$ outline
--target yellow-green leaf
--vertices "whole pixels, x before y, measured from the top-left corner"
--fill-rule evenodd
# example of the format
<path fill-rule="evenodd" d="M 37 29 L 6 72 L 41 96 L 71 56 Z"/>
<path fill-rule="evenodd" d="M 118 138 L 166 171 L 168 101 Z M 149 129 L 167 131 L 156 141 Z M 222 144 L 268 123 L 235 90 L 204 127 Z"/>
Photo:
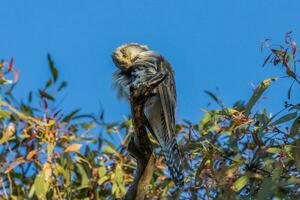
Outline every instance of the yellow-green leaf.
<path fill-rule="evenodd" d="M 279 78 L 273 77 L 275 78 L 270 78 L 265 80 L 261 83 L 260 84 L 255 90 L 253 94 L 248 102 L 245 107 L 245 116 L 248 117 L 252 109 L 255 104 L 259 99 L 264 92 L 269 86 L 272 81 L 275 81 Z"/>
<path fill-rule="evenodd" d="M 100 166 L 98 169 L 98 175 L 100 178 L 104 176 L 106 174 L 106 170 L 105 166 Z"/>
<path fill-rule="evenodd" d="M 266 152 L 276 154 L 280 153 L 281 149 L 275 147 L 271 147 L 267 149 Z"/>
<path fill-rule="evenodd" d="M 102 149 L 102 152 L 106 154 L 117 155 L 118 155 L 118 151 L 114 148 L 111 146 L 106 145 L 106 147 L 105 145 Z"/>
<path fill-rule="evenodd" d="M 1 139 L 0 140 L 0 145 L 8 141 L 11 137 L 12 136 L 14 135 L 15 131 L 15 127 L 13 123 L 10 123 L 8 127 L 3 131 L 3 135 Z"/>
<path fill-rule="evenodd" d="M 40 199 L 46 199 L 46 195 L 48 191 L 49 187 L 49 183 L 46 181 L 45 177 L 44 172 L 41 172 L 35 179 L 34 183 L 34 187 L 35 193 L 38 197 Z"/>
<path fill-rule="evenodd" d="M 108 180 L 109 180 L 109 177 L 108 176 L 104 176 L 102 177 L 97 181 L 98 185 L 101 185 Z"/>
<path fill-rule="evenodd" d="M 249 181 L 249 177 L 245 175 L 243 176 L 242 176 L 235 181 L 232 187 L 232 188 L 235 192 L 239 192 L 241 189 L 247 185 Z"/>
<path fill-rule="evenodd" d="M 70 145 L 70 146 L 66 148 L 64 152 L 75 152 L 79 151 L 82 146 L 82 144 L 74 144 Z"/>

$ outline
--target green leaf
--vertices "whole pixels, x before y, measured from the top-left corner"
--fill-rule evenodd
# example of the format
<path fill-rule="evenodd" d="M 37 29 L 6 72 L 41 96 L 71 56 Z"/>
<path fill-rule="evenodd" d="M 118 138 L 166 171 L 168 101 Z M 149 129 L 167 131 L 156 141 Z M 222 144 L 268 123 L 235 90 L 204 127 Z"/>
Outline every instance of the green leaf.
<path fill-rule="evenodd" d="M 4 84 L 9 84 L 14 83 L 10 80 L 8 80 L 4 78 L 0 78 L 0 86 Z"/>
<path fill-rule="evenodd" d="M 0 113 L 0 118 L 8 118 L 11 114 L 9 111 L 1 110 Z"/>
<path fill-rule="evenodd" d="M 120 185 L 119 184 L 119 188 L 120 196 L 123 197 L 126 193 L 126 188 L 124 184 Z"/>
<path fill-rule="evenodd" d="M 275 184 L 273 183 L 271 178 L 265 178 L 262 182 L 262 183 L 260 187 L 261 188 L 258 192 L 257 198 L 258 200 L 262 200 L 271 199 L 275 189 Z"/>
<path fill-rule="evenodd" d="M 46 195 L 48 191 L 49 187 L 49 183 L 45 180 L 45 177 L 44 172 L 41 172 L 35 179 L 34 184 L 35 194 L 37 195 L 39 199 L 46 199 Z"/>
<path fill-rule="evenodd" d="M 123 184 L 123 179 L 124 181 L 123 176 L 123 171 L 121 165 L 117 165 L 116 167 L 115 174 L 115 179 L 118 183 L 119 184 Z"/>
<path fill-rule="evenodd" d="M 300 116 L 298 116 L 293 123 L 290 130 L 290 133 L 292 137 L 296 135 L 297 134 L 299 134 L 300 122 Z"/>
<path fill-rule="evenodd" d="M 103 146 L 102 151 L 104 154 L 116 155 L 120 154 L 118 152 L 114 147 L 106 145 L 107 146 Z"/>
<path fill-rule="evenodd" d="M 63 81 L 58 88 L 58 91 L 60 91 L 67 86 L 67 82 Z"/>
<path fill-rule="evenodd" d="M 205 90 L 204 89 L 204 93 L 205 93 L 213 99 L 216 103 L 222 107 L 223 107 L 221 100 L 214 94 L 212 92 Z"/>
<path fill-rule="evenodd" d="M 73 118 L 74 118 L 76 114 L 81 110 L 79 109 L 77 109 L 75 110 L 66 116 L 61 120 L 64 122 L 68 122 Z"/>
<path fill-rule="evenodd" d="M 106 172 L 106 170 L 105 166 L 100 166 L 98 169 L 98 175 L 100 178 L 104 176 L 105 176 Z"/>
<path fill-rule="evenodd" d="M 76 166 L 78 170 L 77 170 L 80 175 L 81 187 L 85 187 L 89 185 L 89 178 L 87 173 L 83 165 L 84 164 L 77 163 Z"/>
<path fill-rule="evenodd" d="M 54 101 L 55 99 L 55 98 L 46 92 L 41 90 L 39 90 L 39 92 L 40 96 L 49 100 Z"/>
<path fill-rule="evenodd" d="M 205 111 L 205 113 L 201 120 L 199 124 L 199 132 L 203 135 L 207 134 L 206 133 L 205 128 L 206 124 L 210 122 L 211 118 L 211 114 L 207 111 Z"/>
<path fill-rule="evenodd" d="M 48 156 L 51 156 L 52 152 L 53 153 L 55 146 L 55 144 L 53 143 L 48 143 L 47 148 L 47 152 Z"/>
<path fill-rule="evenodd" d="M 48 61 L 48 65 L 49 65 L 52 77 L 55 83 L 57 81 L 58 77 L 58 71 L 55 66 L 50 54 L 48 54 L 47 57 Z"/>
<path fill-rule="evenodd" d="M 113 186 L 112 184 L 112 194 L 116 195 L 118 189 L 118 185 L 117 182 L 113 181 L 112 182 Z"/>
<path fill-rule="evenodd" d="M 242 176 L 235 181 L 232 187 L 232 189 L 236 192 L 238 192 L 247 185 L 249 181 L 249 177 L 245 175 L 243 176 Z"/>
<path fill-rule="evenodd" d="M 2 132 L 3 134 L 0 140 L 0 145 L 8 141 L 15 133 L 15 127 L 13 123 L 10 123 L 8 127 Z"/>
<path fill-rule="evenodd" d="M 103 177 L 99 177 L 101 178 L 97 181 L 98 185 L 101 185 L 110 179 L 109 178 L 108 176 L 101 176 Z"/>
<path fill-rule="evenodd" d="M 289 113 L 283 116 L 271 124 L 274 126 L 287 122 L 297 117 L 297 112 L 292 112 L 294 113 Z"/>
<path fill-rule="evenodd" d="M 88 130 L 89 130 L 95 127 L 95 123 L 93 122 L 84 122 L 86 123 L 81 123 L 80 125 L 83 129 Z"/>
<path fill-rule="evenodd" d="M 253 94 L 248 102 L 245 107 L 245 116 L 247 116 L 248 117 L 252 109 L 256 102 L 257 102 L 264 92 L 269 86 L 272 81 L 275 81 L 279 78 L 273 77 L 275 78 L 270 78 L 265 80 L 261 83 L 260 84 L 255 90 Z"/>
<path fill-rule="evenodd" d="M 45 87 L 45 89 L 49 88 L 52 84 L 54 82 L 50 79 L 49 79 L 46 84 Z"/>
<path fill-rule="evenodd" d="M 67 187 L 70 183 L 70 175 L 67 170 L 62 167 L 61 165 L 57 165 L 56 168 L 58 173 L 63 175 L 64 179 L 64 181 Z"/>
<path fill-rule="evenodd" d="M 271 147 L 267 149 L 266 152 L 275 154 L 279 154 L 281 150 L 280 148 L 272 147 Z"/>

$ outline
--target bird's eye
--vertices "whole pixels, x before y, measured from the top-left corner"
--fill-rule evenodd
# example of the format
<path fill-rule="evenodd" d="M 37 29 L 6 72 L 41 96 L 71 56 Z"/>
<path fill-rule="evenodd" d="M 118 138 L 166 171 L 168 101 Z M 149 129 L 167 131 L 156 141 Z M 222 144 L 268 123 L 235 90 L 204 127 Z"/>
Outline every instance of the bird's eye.
<path fill-rule="evenodd" d="M 121 57 L 126 58 L 126 55 L 124 54 L 121 55 L 123 56 Z"/>

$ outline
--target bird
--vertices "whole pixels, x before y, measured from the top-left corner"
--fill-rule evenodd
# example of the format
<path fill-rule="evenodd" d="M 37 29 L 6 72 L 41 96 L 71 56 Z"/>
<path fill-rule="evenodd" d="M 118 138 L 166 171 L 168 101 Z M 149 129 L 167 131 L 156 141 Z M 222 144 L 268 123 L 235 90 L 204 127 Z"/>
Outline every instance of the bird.
<path fill-rule="evenodd" d="M 162 72 L 165 74 L 164 80 L 152 91 L 150 96 L 146 101 L 143 109 L 147 128 L 159 143 L 166 161 L 166 163 L 172 179 L 176 186 L 182 187 L 184 185 L 183 162 L 177 142 L 175 132 L 176 91 L 176 89 L 173 68 L 163 56 L 156 52 L 149 49 L 148 45 L 141 45 L 137 43 L 128 43 L 116 48 L 112 55 L 112 59 L 117 68 L 117 69 L 113 74 L 113 84 L 118 93 L 118 97 L 127 99 L 129 102 L 130 96 L 130 88 L 131 86 L 145 83 L 153 78 L 157 73 Z"/>

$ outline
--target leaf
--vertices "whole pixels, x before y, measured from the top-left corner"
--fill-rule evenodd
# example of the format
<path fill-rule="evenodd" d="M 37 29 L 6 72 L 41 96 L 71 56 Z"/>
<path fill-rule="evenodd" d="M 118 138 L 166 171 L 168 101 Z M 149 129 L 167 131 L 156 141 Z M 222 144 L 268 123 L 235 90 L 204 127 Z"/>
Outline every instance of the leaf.
<path fill-rule="evenodd" d="M 118 191 L 118 186 L 116 182 L 114 181 L 112 181 L 112 185 L 113 183 L 112 188 L 112 194 L 116 195 L 117 189 Z"/>
<path fill-rule="evenodd" d="M 105 166 L 100 166 L 98 169 L 98 175 L 100 178 L 104 176 L 105 176 L 106 172 L 106 170 Z"/>
<path fill-rule="evenodd" d="M 111 146 L 105 145 L 107 146 L 103 146 L 102 151 L 104 154 L 117 155 L 119 154 L 117 150 Z"/>
<path fill-rule="evenodd" d="M 85 187 L 89 185 L 89 178 L 86 170 L 85 169 L 83 164 L 77 163 L 76 166 L 78 170 L 79 175 L 80 173 L 81 187 Z"/>
<path fill-rule="evenodd" d="M 81 109 L 77 109 L 73 111 L 62 119 L 63 122 L 68 122 L 75 117 L 75 116 L 80 110 Z"/>
<path fill-rule="evenodd" d="M 300 116 L 298 116 L 293 123 L 290 130 L 290 133 L 292 137 L 296 135 L 297 134 L 299 134 L 300 122 Z"/>
<path fill-rule="evenodd" d="M 70 173 L 67 173 L 69 172 L 60 165 L 56 165 L 55 168 L 59 174 L 62 174 L 64 178 L 64 180 L 67 186 L 68 185 L 70 184 Z"/>
<path fill-rule="evenodd" d="M 216 95 L 209 91 L 205 90 L 204 93 L 205 93 L 211 97 L 217 104 L 222 105 L 222 104 L 219 99 Z"/>
<path fill-rule="evenodd" d="M 0 76 L 0 86 L 4 84 L 10 84 L 13 82 L 10 80 L 8 80 L 2 77 L 2 79 Z"/>
<path fill-rule="evenodd" d="M 13 83 L 14 83 L 18 82 L 19 78 L 19 74 L 18 70 L 14 69 L 13 72 Z"/>
<path fill-rule="evenodd" d="M 67 82 L 63 81 L 58 88 L 58 91 L 60 91 L 67 86 Z"/>
<path fill-rule="evenodd" d="M 50 79 L 46 82 L 45 89 L 49 88 L 52 84 L 53 83 L 52 79 Z"/>
<path fill-rule="evenodd" d="M 95 127 L 95 123 L 93 122 L 87 122 L 85 123 L 81 123 L 80 125 L 83 129 L 88 130 L 89 130 Z"/>
<path fill-rule="evenodd" d="M 47 148 L 47 152 L 48 156 L 51 156 L 52 152 L 53 153 L 55 146 L 56 145 L 52 142 L 50 143 L 48 143 Z"/>
<path fill-rule="evenodd" d="M 89 161 L 88 162 L 88 158 L 80 154 L 78 154 L 76 158 L 76 161 L 79 163 L 83 163 L 87 165 L 88 165 L 89 168 L 93 168 L 92 167 Z M 88 145 L 87 148 L 88 150 Z"/>
<path fill-rule="evenodd" d="M 39 199 L 46 199 L 46 195 L 48 191 L 49 187 L 49 183 L 46 181 L 44 172 L 43 171 L 35 178 L 34 185 L 35 192 Z"/>
<path fill-rule="evenodd" d="M 26 158 L 27 160 L 31 160 L 32 159 L 34 155 L 38 154 L 40 151 L 35 149 L 31 151 L 27 154 Z"/>
<path fill-rule="evenodd" d="M 272 194 L 273 194 L 275 190 L 275 185 L 277 185 L 273 183 L 271 178 L 265 178 L 262 182 L 260 188 L 262 188 L 258 191 L 257 198 L 259 200 L 273 199 L 272 198 Z"/>
<path fill-rule="evenodd" d="M 266 64 L 270 59 L 272 55 L 271 53 L 265 60 L 262 66 L 263 68 Z"/>
<path fill-rule="evenodd" d="M 41 90 L 39 90 L 39 92 L 40 96 L 49 100 L 54 101 L 55 99 L 55 98 L 46 92 Z"/>
<path fill-rule="evenodd" d="M 49 65 L 52 77 L 55 83 L 57 81 L 58 77 L 58 71 L 55 66 L 50 54 L 48 54 L 47 57 L 48 61 L 48 65 Z"/>
<path fill-rule="evenodd" d="M 64 152 L 75 152 L 79 151 L 82 146 L 82 144 L 73 144 L 71 145 L 64 150 Z"/>
<path fill-rule="evenodd" d="M 48 182 L 50 182 L 50 178 L 52 174 L 52 167 L 50 162 L 46 162 L 43 167 L 44 179 Z"/>
<path fill-rule="evenodd" d="M 211 114 L 207 111 L 205 111 L 205 113 L 200 122 L 198 127 L 199 131 L 202 135 L 205 135 L 206 133 L 205 128 L 206 124 L 210 122 L 211 118 Z"/>
<path fill-rule="evenodd" d="M 294 110 L 300 110 L 300 103 L 299 103 L 295 105 L 290 108 L 289 111 Z"/>
<path fill-rule="evenodd" d="M 295 82 L 293 82 L 289 88 L 288 91 L 288 100 L 292 99 L 291 98 L 291 93 L 293 85 Z"/>
<path fill-rule="evenodd" d="M 269 86 L 272 81 L 275 81 L 279 78 L 270 78 L 265 80 L 255 89 L 255 90 L 253 94 L 248 102 L 245 107 L 245 116 L 248 117 L 251 111 L 251 110 L 255 104 L 257 102 L 264 92 Z"/>
<path fill-rule="evenodd" d="M 101 185 L 108 180 L 109 180 L 109 177 L 107 176 L 101 176 L 103 177 L 99 177 L 101 178 L 97 181 L 98 185 Z"/>
<path fill-rule="evenodd" d="M 7 72 L 8 70 L 8 72 L 12 70 L 14 65 L 14 59 L 15 58 L 11 57 L 8 67 Z"/>
<path fill-rule="evenodd" d="M 275 154 L 279 154 L 281 150 L 280 148 L 272 147 L 271 147 L 267 149 L 266 152 Z"/>
<path fill-rule="evenodd" d="M 286 70 L 286 74 L 291 77 L 295 79 L 297 78 L 297 77 L 296 73 L 289 68 L 287 66 Z"/>
<path fill-rule="evenodd" d="M 0 118 L 6 118 L 10 117 L 11 113 L 10 112 L 5 110 L 1 110 L 0 113 Z"/>
<path fill-rule="evenodd" d="M 29 103 L 32 102 L 32 91 L 30 91 L 28 95 L 28 99 Z"/>
<path fill-rule="evenodd" d="M 245 175 L 243 176 L 242 176 L 236 180 L 231 188 L 236 192 L 238 192 L 247 185 L 249 181 L 249 177 Z"/>
<path fill-rule="evenodd" d="M 9 125 L 3 132 L 2 138 L 0 140 L 0 145 L 8 141 L 11 137 L 12 136 L 14 135 L 15 131 L 15 127 L 13 123 L 10 123 Z"/>
<path fill-rule="evenodd" d="M 287 122 L 297 117 L 297 112 L 292 112 L 294 113 L 289 113 L 283 116 L 271 124 L 274 126 Z"/>
<path fill-rule="evenodd" d="M 119 185 L 123 184 L 123 179 L 124 181 L 123 176 L 123 171 L 121 165 L 117 165 L 115 171 L 115 180 L 117 181 L 118 185 Z"/>

